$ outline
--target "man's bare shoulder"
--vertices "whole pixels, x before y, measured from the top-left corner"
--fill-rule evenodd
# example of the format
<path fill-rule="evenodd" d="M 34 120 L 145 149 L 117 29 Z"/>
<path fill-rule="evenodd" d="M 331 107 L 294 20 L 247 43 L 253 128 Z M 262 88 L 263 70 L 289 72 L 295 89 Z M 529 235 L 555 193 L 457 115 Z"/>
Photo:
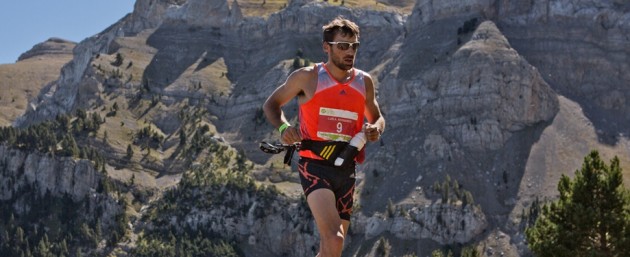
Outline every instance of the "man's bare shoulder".
<path fill-rule="evenodd" d="M 354 68 L 356 69 L 358 73 L 361 73 L 364 77 L 365 78 L 371 80 L 372 80 L 372 76 L 366 71 L 359 69 Z"/>
<path fill-rule="evenodd" d="M 307 66 L 309 67 L 304 67 L 296 70 L 290 75 L 289 80 L 293 82 L 307 82 L 317 78 L 317 74 L 313 66 Z"/>
<path fill-rule="evenodd" d="M 363 71 L 361 71 L 363 75 L 363 78 L 366 83 L 366 86 L 371 87 L 375 84 L 374 83 L 372 76 L 367 72 Z"/>
<path fill-rule="evenodd" d="M 372 82 L 373 82 L 373 78 L 372 77 L 369 73 L 365 72 L 364 73 L 364 79 L 369 81 Z"/>

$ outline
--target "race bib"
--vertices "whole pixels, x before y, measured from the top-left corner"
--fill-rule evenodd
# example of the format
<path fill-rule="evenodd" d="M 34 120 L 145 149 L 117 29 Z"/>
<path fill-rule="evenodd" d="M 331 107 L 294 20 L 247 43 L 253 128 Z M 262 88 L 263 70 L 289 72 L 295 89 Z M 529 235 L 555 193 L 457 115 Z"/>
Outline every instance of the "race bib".
<path fill-rule="evenodd" d="M 320 107 L 318 125 L 317 136 L 325 140 L 338 141 L 348 141 L 352 138 L 358 117 L 358 113 L 344 110 L 330 108 Z"/>

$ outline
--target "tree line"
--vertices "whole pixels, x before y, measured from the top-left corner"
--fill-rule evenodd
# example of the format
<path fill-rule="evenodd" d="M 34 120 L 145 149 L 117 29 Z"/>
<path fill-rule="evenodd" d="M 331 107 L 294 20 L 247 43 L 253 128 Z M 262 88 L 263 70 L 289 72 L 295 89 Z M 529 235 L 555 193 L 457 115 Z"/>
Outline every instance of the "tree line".
<path fill-rule="evenodd" d="M 80 147 L 77 143 L 77 139 L 85 138 L 96 133 L 105 121 L 97 111 L 88 115 L 84 110 L 78 109 L 74 118 L 68 115 L 59 115 L 53 120 L 46 121 L 23 129 L 8 126 L 4 127 L 0 127 L 0 143 L 3 143 L 9 147 L 27 151 L 36 151 L 54 156 L 70 157 L 88 159 L 93 161 L 97 170 L 101 170 L 104 166 L 105 162 L 103 157 L 95 148 L 87 146 Z"/>

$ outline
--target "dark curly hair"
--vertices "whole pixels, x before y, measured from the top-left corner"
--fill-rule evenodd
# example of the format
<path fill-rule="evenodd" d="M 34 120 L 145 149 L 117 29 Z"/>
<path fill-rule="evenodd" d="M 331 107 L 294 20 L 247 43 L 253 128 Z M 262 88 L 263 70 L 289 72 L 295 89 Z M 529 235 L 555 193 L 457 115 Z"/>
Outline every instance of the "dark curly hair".
<path fill-rule="evenodd" d="M 322 27 L 323 31 L 323 41 L 328 42 L 333 41 L 333 39 L 336 34 L 340 34 L 344 36 L 349 36 L 351 37 L 356 35 L 357 39 L 359 38 L 359 26 L 355 23 L 341 16 L 334 19 L 326 25 Z"/>

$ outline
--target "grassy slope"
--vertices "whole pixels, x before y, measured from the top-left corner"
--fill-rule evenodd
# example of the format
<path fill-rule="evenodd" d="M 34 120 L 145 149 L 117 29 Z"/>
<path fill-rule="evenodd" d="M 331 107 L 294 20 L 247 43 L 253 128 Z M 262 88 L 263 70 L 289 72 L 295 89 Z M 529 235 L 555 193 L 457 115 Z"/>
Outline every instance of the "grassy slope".
<path fill-rule="evenodd" d="M 175 185 L 182 170 L 179 143 L 179 127 L 173 131 L 164 131 L 155 123 L 170 123 L 182 126 L 178 116 L 180 109 L 192 114 L 188 100 L 163 101 L 166 97 L 141 91 L 142 76 L 145 69 L 150 63 L 157 50 L 144 43 L 153 31 L 147 30 L 133 37 L 127 37 L 116 39 L 116 43 L 121 47 L 116 52 L 109 55 L 101 54 L 93 60 L 92 66 L 96 77 L 106 78 L 111 77 L 113 73 L 120 73 L 121 88 L 106 88 L 103 105 L 88 111 L 98 111 L 103 118 L 111 111 L 114 104 L 118 104 L 119 110 L 115 116 L 106 117 L 106 123 L 102 124 L 97 136 L 98 140 L 102 139 L 107 130 L 107 146 L 109 150 L 110 158 L 115 158 L 120 163 L 126 154 L 127 145 L 131 144 L 134 155 L 129 162 L 122 167 L 109 169 L 109 174 L 115 178 L 124 181 L 129 180 L 132 173 L 143 178 L 135 180 L 143 186 L 154 187 L 161 189 Z M 208 99 L 212 96 L 227 95 L 231 92 L 231 84 L 225 75 L 228 71 L 224 61 L 220 59 L 200 70 L 196 70 L 201 59 L 196 63 L 192 64 L 176 81 L 164 89 L 166 95 L 172 91 L 183 92 Z M 148 151 L 140 146 L 131 143 L 135 134 L 144 127 L 149 127 L 165 138 L 164 147 L 158 150 L 154 149 Z M 217 133 L 212 122 L 217 118 L 210 115 L 203 115 L 199 123 L 201 127 L 206 123 L 210 128 L 209 133 Z M 115 61 L 117 52 L 123 56 L 123 64 L 117 67 L 111 64 Z M 185 129 L 188 136 L 193 136 L 189 125 Z M 153 97 L 162 100 L 153 106 L 152 102 Z M 132 100 L 136 95 L 143 95 L 139 100 Z"/>
<path fill-rule="evenodd" d="M 36 97 L 44 86 L 50 82 L 56 80 L 59 76 L 62 66 L 72 59 L 72 55 L 47 55 L 34 57 L 17 62 L 13 64 L 4 64 L 0 65 L 0 126 L 9 126 L 16 118 L 24 113 L 28 105 L 28 101 Z"/>

